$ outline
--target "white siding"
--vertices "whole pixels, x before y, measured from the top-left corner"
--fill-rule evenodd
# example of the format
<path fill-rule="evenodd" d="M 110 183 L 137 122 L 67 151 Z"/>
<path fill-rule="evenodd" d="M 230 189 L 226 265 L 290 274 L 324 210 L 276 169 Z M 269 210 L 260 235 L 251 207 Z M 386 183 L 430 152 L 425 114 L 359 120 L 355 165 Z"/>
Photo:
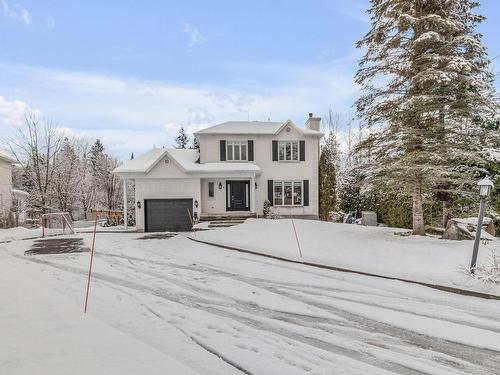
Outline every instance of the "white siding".
<path fill-rule="evenodd" d="M 251 181 L 251 178 L 239 177 L 241 178 L 211 178 L 201 179 L 201 187 L 202 209 L 202 213 L 213 214 L 220 214 L 226 212 L 226 207 L 227 201 L 226 196 L 227 192 L 226 181 L 228 180 L 233 181 L 238 180 L 247 181 Z M 214 197 L 209 197 L 208 190 L 208 182 L 214 182 Z M 223 184 L 222 185 L 222 189 L 219 189 L 219 183 Z M 234 213 L 236 211 L 231 211 Z M 257 204 L 255 207 L 257 208 Z"/>
<path fill-rule="evenodd" d="M 12 202 L 12 196 L 11 192 L 12 188 L 12 164 L 1 159 L 0 160 L 0 218 L 4 218 L 11 206 Z"/>
<path fill-rule="evenodd" d="M 312 136 L 304 136 L 292 127 L 289 133 L 285 129 L 275 136 L 269 135 L 238 136 L 226 135 L 199 135 L 200 149 L 200 162 L 220 162 L 220 140 L 233 141 L 241 141 L 254 140 L 254 162 L 262 169 L 262 174 L 256 178 L 257 187 L 255 207 L 258 213 L 262 214 L 264 201 L 268 198 L 267 185 L 267 180 L 309 180 L 309 206 L 287 207 L 277 207 L 278 212 L 283 215 L 300 215 L 318 217 L 318 177 L 319 143 L 318 137 Z M 277 162 L 272 160 L 272 140 L 288 140 L 305 141 L 305 162 Z M 217 203 L 206 201 L 208 197 L 208 192 L 203 196 L 203 212 L 211 213 L 215 210 L 222 210 L 218 213 L 225 213 L 225 197 L 216 190 Z M 218 192 L 224 200 L 220 202 Z"/>
<path fill-rule="evenodd" d="M 189 198 L 193 199 L 193 204 L 192 213 L 196 212 L 199 217 L 201 210 L 201 205 L 200 178 L 191 178 L 181 171 L 173 161 L 166 163 L 164 159 L 159 161 L 153 169 L 148 174 L 146 178 L 135 178 L 135 195 L 136 225 L 138 231 L 145 231 L 144 210 L 144 199 L 174 199 Z M 198 208 L 195 207 L 195 200 L 199 203 Z M 140 202 L 141 208 L 137 208 L 137 202 Z"/>
<path fill-rule="evenodd" d="M 200 192 L 200 178 L 186 178 L 182 179 L 135 179 L 136 225 L 138 231 L 144 231 L 144 199 L 162 199 L 189 198 L 193 199 L 193 207 L 192 212 L 197 212 L 198 216 L 200 215 L 201 205 L 197 208 L 194 207 L 194 202 L 196 201 L 200 202 L 201 193 Z M 137 202 L 141 202 L 141 208 L 137 208 Z"/>

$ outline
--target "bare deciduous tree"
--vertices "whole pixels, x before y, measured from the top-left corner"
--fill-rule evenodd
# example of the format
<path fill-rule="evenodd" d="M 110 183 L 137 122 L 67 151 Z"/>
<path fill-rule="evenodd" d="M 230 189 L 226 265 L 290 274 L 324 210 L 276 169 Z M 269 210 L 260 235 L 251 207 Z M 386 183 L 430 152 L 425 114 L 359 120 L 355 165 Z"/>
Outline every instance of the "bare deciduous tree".
<path fill-rule="evenodd" d="M 30 191 L 31 204 L 44 212 L 51 203 L 50 194 L 50 190 L 56 170 L 55 157 L 61 149 L 64 138 L 62 132 L 57 129 L 53 124 L 51 120 L 41 119 L 35 114 L 30 112 L 25 115 L 24 125 L 18 128 L 17 136 L 7 140 L 9 146 L 12 153 L 24 169 L 25 181 L 26 186 Z"/>

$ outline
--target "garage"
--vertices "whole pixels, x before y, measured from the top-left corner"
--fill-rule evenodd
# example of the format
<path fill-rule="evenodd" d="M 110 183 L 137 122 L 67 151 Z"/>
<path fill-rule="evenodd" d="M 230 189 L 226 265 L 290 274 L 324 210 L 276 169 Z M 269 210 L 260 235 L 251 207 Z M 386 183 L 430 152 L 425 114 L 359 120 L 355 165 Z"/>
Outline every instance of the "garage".
<path fill-rule="evenodd" d="M 188 212 L 192 212 L 193 208 L 193 199 L 148 199 L 144 201 L 145 205 L 145 232 L 161 232 L 168 231 L 173 232 L 190 231 L 192 228 L 190 217 Z"/>

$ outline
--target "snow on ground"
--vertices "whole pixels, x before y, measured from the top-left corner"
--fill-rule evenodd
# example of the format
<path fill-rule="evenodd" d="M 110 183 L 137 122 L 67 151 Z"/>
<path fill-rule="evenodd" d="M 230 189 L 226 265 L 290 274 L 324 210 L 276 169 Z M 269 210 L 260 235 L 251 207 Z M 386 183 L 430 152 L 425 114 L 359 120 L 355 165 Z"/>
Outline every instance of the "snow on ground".
<path fill-rule="evenodd" d="M 176 374 L 195 374 L 195 372 L 161 352 L 111 327 L 93 316 L 83 316 L 78 306 L 69 298 L 55 292 L 45 285 L 41 285 L 24 272 L 17 272 L 16 265 L 9 264 L 12 272 L 0 272 L 0 296 L 7 306 L 0 308 L 0 324 L 2 335 L 0 342 L 0 374 L 28 374 L 47 375 L 56 373 L 65 374 L 81 373 L 108 374 L 163 374 L 167 371 Z"/>
<path fill-rule="evenodd" d="M 5 242 L 22 239 L 28 238 L 32 238 L 41 237 L 42 233 L 40 228 L 29 229 L 24 227 L 14 227 L 16 228 L 4 229 L 0 229 L 0 243 Z"/>
<path fill-rule="evenodd" d="M 500 295 L 500 286 L 491 284 L 487 285 L 470 280 L 461 269 L 469 265 L 472 253 L 473 241 L 460 241 L 444 240 L 432 237 L 410 236 L 395 235 L 395 232 L 404 232 L 400 229 L 379 227 L 368 227 L 308 220 L 293 220 L 302 252 L 301 258 L 293 228 L 292 221 L 288 219 L 280 220 L 250 219 L 243 224 L 215 231 L 198 232 L 190 236 L 199 240 L 281 257 L 289 259 L 322 264 L 376 274 L 485 292 Z M 492 250 L 500 254 L 500 241 L 496 239 L 488 243 L 480 245 L 478 265 L 488 261 Z"/>
<path fill-rule="evenodd" d="M 140 373 L 251 374 L 499 374 L 498 361 L 500 354 L 500 302 L 452 294 L 412 284 L 320 269 L 223 249 L 194 242 L 182 234 L 172 238 L 140 240 L 143 234 L 121 233 L 98 233 L 89 313 L 84 317 L 82 310 L 89 253 L 34 256 L 23 256 L 34 241 L 18 241 L 0 245 L 0 297 L 3 302 L 0 312 L 0 333 L 9 339 L 0 341 L 0 373 L 12 375 L 39 374 Z M 85 233 L 72 236 L 84 239 L 86 246 L 90 246 L 93 235 Z"/>

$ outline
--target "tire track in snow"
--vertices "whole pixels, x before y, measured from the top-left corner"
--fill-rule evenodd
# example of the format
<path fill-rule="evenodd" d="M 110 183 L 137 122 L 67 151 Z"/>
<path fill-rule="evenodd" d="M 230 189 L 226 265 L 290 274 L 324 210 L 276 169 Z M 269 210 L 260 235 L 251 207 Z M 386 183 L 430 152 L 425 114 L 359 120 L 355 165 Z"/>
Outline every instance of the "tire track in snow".
<path fill-rule="evenodd" d="M 224 318 L 238 321 L 252 328 L 276 334 L 301 343 L 343 355 L 378 367 L 405 373 L 418 374 L 423 373 L 395 364 L 388 366 L 380 361 L 368 358 L 364 354 L 334 345 L 331 343 L 291 332 L 266 324 L 259 320 L 241 316 L 235 311 L 230 312 L 220 309 L 221 302 L 210 299 L 175 293 L 170 293 L 163 289 L 158 290 L 142 284 L 103 274 L 95 273 L 94 277 L 112 284 L 140 291 L 146 291 L 153 295 L 167 300 L 214 314 Z M 317 323 L 330 324 L 330 329 L 335 332 L 335 325 L 304 317 L 262 308 L 249 303 L 245 304 L 223 294 L 208 290 L 212 297 L 221 298 L 228 300 L 233 303 L 242 305 L 246 312 L 260 318 L 264 317 L 290 323 L 303 327 L 318 328 Z M 297 296 L 266 285 L 266 280 L 262 279 L 243 277 L 227 272 L 204 266 L 180 266 L 175 264 L 163 262 L 155 262 L 155 264 L 170 268 L 180 268 L 195 272 L 206 274 L 206 269 L 210 268 L 211 275 L 221 277 L 231 277 L 248 284 L 278 294 L 284 295 L 293 300 L 300 300 Z M 113 268 L 117 265 L 134 272 L 136 276 L 138 272 L 160 280 L 175 284 L 181 287 L 194 292 L 197 296 L 206 294 L 208 289 L 167 277 L 162 274 L 142 269 L 137 265 L 126 265 L 113 263 Z M 360 329 L 360 323 L 364 323 L 363 330 L 367 332 L 373 329 L 373 323 L 380 324 L 349 313 L 339 309 L 336 313 L 342 313 L 351 322 L 357 323 L 353 328 Z M 70 272 L 81 274 L 85 274 L 86 270 L 74 267 L 70 267 L 47 261 L 33 258 L 28 260 L 46 264 Z M 379 326 L 381 332 L 390 331 L 395 338 L 401 339 L 408 335 L 407 331 L 399 329 L 395 331 L 392 326 Z M 319 304 L 315 301 L 303 300 L 303 302 L 314 304 L 320 308 L 330 312 L 334 309 L 328 305 Z M 132 257 L 112 255 L 129 262 Z M 147 262 L 147 260 L 135 257 L 134 261 Z M 416 334 L 430 340 L 434 345 L 436 340 Z M 415 341 L 409 340 L 408 344 L 415 345 Z M 449 343 L 443 340 L 444 345 L 449 346 Z"/>
<path fill-rule="evenodd" d="M 470 346 L 434 337 L 428 336 L 373 320 L 335 308 L 328 304 L 322 304 L 310 298 L 298 298 L 297 294 L 281 290 L 275 286 L 269 286 L 269 280 L 246 277 L 229 272 L 219 270 L 209 266 L 185 266 L 167 263 L 162 266 L 186 269 L 190 271 L 206 271 L 207 268 L 211 270 L 211 275 L 229 277 L 241 282 L 245 282 L 252 286 L 256 287 L 306 303 L 310 304 L 329 312 L 333 312 L 351 322 L 358 323 L 350 327 L 366 332 L 374 329 L 387 335 L 400 340 L 411 346 L 416 346 L 426 350 L 431 347 L 433 352 L 441 353 L 449 357 L 460 359 L 465 358 L 469 363 L 492 368 L 495 367 L 495 358 L 499 353 L 489 350 Z M 315 328 L 310 321 L 290 316 L 279 317 L 275 315 L 274 319 L 293 322 L 298 325 Z M 464 321 L 441 319 L 429 315 L 423 314 L 412 314 L 418 316 L 426 316 L 438 320 L 454 322 L 463 325 Z M 449 359 L 450 358 L 440 359 L 445 361 L 456 369 L 460 368 L 460 364 Z M 289 288 L 291 283 L 275 282 L 279 286 Z M 192 287 L 198 292 L 207 293 L 208 289 Z M 394 308 L 388 308 L 398 312 L 410 313 L 405 310 Z M 355 300 L 335 296 L 335 298 L 361 303 Z M 165 279 L 162 274 L 152 273 L 153 276 Z M 135 261 L 149 261 L 137 257 Z M 367 302 L 360 302 L 372 306 L 378 306 Z M 487 327 L 479 326 L 479 328 L 492 330 Z M 379 306 L 385 308 L 387 306 Z"/>

